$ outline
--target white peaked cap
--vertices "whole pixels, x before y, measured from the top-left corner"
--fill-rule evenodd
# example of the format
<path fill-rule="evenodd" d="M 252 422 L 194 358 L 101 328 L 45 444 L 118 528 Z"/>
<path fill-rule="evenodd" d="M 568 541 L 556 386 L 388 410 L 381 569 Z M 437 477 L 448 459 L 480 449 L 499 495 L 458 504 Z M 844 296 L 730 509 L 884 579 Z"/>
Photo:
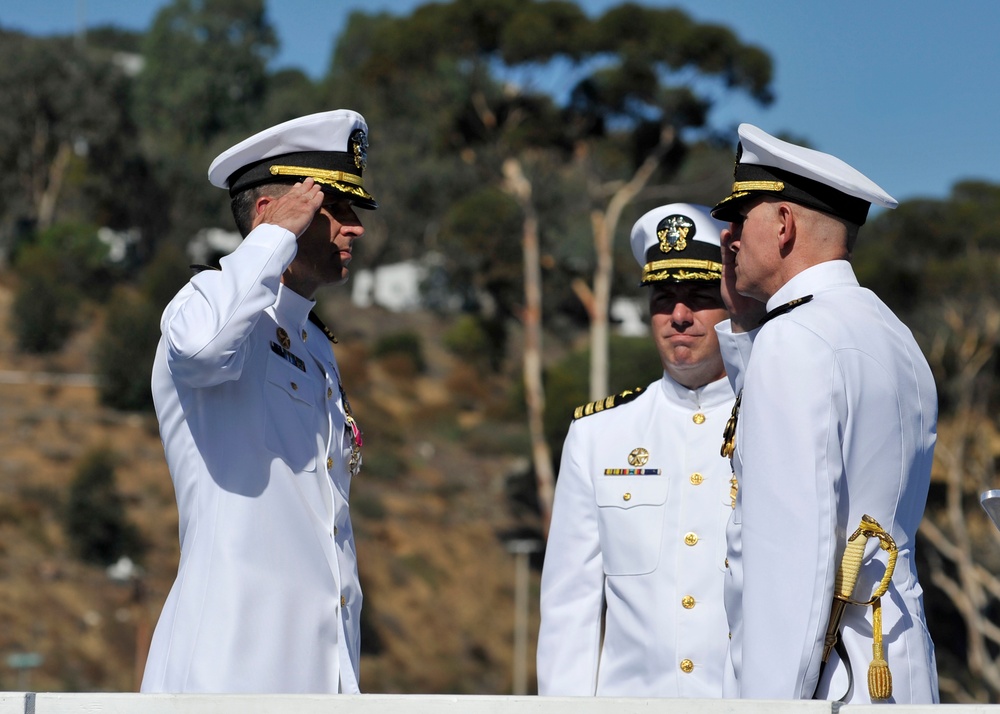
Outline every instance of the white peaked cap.
<path fill-rule="evenodd" d="M 692 280 L 721 280 L 721 258 L 720 233 L 727 225 L 711 216 L 709 207 L 685 203 L 672 203 L 652 209 L 638 219 L 631 230 L 630 242 L 634 258 L 643 270 L 642 284 L 663 281 L 684 282 Z"/>
<path fill-rule="evenodd" d="M 774 195 L 836 215 L 859 225 L 865 222 L 869 205 L 874 204 L 887 208 L 895 208 L 899 203 L 879 186 L 859 171 L 837 157 L 778 139 L 757 127 L 744 123 L 738 127 L 739 141 L 732 193 L 715 206 L 712 215 L 725 220 L 732 220 L 743 202 L 761 194 Z"/>
<path fill-rule="evenodd" d="M 212 163 L 208 172 L 209 181 L 214 185 L 234 193 L 256 185 L 273 182 L 296 182 L 310 176 L 326 190 L 347 194 L 358 206 L 373 208 L 377 206 L 373 198 L 364 188 L 362 174 L 367 164 L 368 126 L 361 115 L 351 110 L 342 109 L 312 114 L 287 121 L 257 133 L 223 152 Z"/>

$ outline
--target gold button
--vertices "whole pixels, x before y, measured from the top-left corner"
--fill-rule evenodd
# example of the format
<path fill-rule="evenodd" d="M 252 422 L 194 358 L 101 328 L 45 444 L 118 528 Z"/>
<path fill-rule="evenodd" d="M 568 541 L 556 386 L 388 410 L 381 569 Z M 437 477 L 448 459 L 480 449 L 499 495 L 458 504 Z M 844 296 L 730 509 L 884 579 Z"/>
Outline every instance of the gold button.
<path fill-rule="evenodd" d="M 690 475 L 690 482 L 694 485 L 699 485 L 703 483 L 704 479 L 703 475 L 697 472 Z"/>
<path fill-rule="evenodd" d="M 337 528 L 335 525 L 333 532 L 334 536 L 337 536 L 339 532 L 338 526 Z"/>
<path fill-rule="evenodd" d="M 631 493 L 627 492 L 623 494 L 623 500 L 628 501 L 631 499 Z"/>
<path fill-rule="evenodd" d="M 332 457 L 328 457 L 327 462 L 327 468 L 328 470 L 332 468 L 334 462 Z"/>
<path fill-rule="evenodd" d="M 692 419 L 694 423 L 699 425 L 705 422 L 706 418 L 704 414 L 700 412 L 693 414 Z"/>
<path fill-rule="evenodd" d="M 307 333 L 305 329 L 303 329 L 301 334 L 303 342 L 307 340 Z"/>
<path fill-rule="evenodd" d="M 729 562 L 727 557 L 724 562 L 725 567 L 728 568 L 729 568 Z"/>
<path fill-rule="evenodd" d="M 683 672 L 687 673 L 691 673 L 694 668 L 694 663 L 689 659 L 683 659 L 680 664 L 680 668 Z"/>
<path fill-rule="evenodd" d="M 333 393 L 333 391 L 331 387 L 328 387 L 327 393 L 327 397 L 328 399 L 332 397 Z"/>
<path fill-rule="evenodd" d="M 342 595 L 340 600 L 341 604 L 342 607 L 346 606 L 346 597 Z"/>
<path fill-rule="evenodd" d="M 693 596 L 687 595 L 682 598 L 681 603 L 683 608 L 687 609 L 691 609 L 695 607 L 696 601 Z"/>
<path fill-rule="evenodd" d="M 698 542 L 699 538 L 696 534 L 692 532 L 688 532 L 684 537 L 684 541 L 686 545 L 690 546 L 694 546 Z"/>
<path fill-rule="evenodd" d="M 298 390 L 298 385 L 294 381 L 290 383 L 290 384 L 293 390 Z"/>

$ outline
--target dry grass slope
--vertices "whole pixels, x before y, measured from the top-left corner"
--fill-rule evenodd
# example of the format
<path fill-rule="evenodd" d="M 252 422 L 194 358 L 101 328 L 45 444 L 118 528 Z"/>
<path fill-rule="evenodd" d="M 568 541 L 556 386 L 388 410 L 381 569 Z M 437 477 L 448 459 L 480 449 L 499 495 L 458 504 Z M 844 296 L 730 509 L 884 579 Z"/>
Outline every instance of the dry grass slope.
<path fill-rule="evenodd" d="M 370 692 L 417 693 L 509 693 L 512 667 L 514 563 L 499 534 L 532 524 L 530 515 L 513 511 L 505 494 L 508 474 L 524 467 L 524 430 L 520 424 L 489 421 L 506 400 L 506 384 L 451 359 L 439 346 L 444 324 L 429 315 L 394 316 L 375 311 L 357 312 L 335 298 L 329 311 L 351 319 L 330 320 L 343 336 L 337 348 L 351 400 L 366 435 L 366 469 L 353 487 L 352 505 L 366 597 L 362 688 Z M 177 559 L 177 514 L 153 416 L 123 414 L 101 407 L 93 386 L 54 384 L 43 375 L 91 373 L 90 357 L 101 315 L 88 315 L 88 326 L 58 355 L 46 359 L 18 354 L 7 327 L 10 290 L 0 285 L 0 550 L 0 654 L 35 651 L 45 658 L 40 668 L 19 674 L 7 667 L 0 668 L 0 688 L 28 687 L 42 691 L 133 691 L 137 686 L 135 664 L 172 581 Z M 112 449 L 118 458 L 117 479 L 130 516 L 149 546 L 145 559 L 144 599 L 129 587 L 111 582 L 102 569 L 77 562 L 62 527 L 62 513 L 79 458 L 89 450 L 101 447 Z M 393 329 L 420 333 L 428 366 L 422 374 L 405 356 L 371 359 L 366 343 Z M 531 585 L 530 657 L 537 628 L 537 571 Z"/>

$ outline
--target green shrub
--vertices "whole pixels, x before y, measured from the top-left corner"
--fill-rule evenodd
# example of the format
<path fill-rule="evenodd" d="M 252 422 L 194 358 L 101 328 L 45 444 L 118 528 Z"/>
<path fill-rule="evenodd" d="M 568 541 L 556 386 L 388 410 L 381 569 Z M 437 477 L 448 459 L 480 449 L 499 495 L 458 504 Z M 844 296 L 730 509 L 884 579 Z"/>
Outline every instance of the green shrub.
<path fill-rule="evenodd" d="M 114 409 L 137 411 L 149 410 L 153 407 L 150 386 L 152 365 L 159 336 L 160 308 L 155 306 L 145 297 L 125 288 L 118 288 L 109 304 L 103 333 L 96 345 L 94 358 L 101 403 Z"/>
<path fill-rule="evenodd" d="M 405 331 L 386 335 L 378 339 L 372 349 L 372 356 L 378 358 L 386 357 L 392 355 L 401 355 L 409 359 L 416 370 L 422 373 L 426 368 L 426 363 L 423 355 L 420 336 L 413 332 Z"/>
<path fill-rule="evenodd" d="M 145 547 L 138 532 L 126 518 L 124 502 L 117 489 L 115 475 L 116 459 L 113 452 L 103 447 L 87 452 L 80 462 L 70 488 L 65 511 L 65 530 L 72 549 L 81 560 L 100 565 L 109 565 L 125 555 L 138 562 Z"/>
<path fill-rule="evenodd" d="M 54 249 L 32 246 L 25 249 L 18 262 L 19 283 L 16 289 L 11 309 L 12 325 L 19 349 L 30 353 L 41 354 L 55 352 L 63 346 L 70 335 L 75 324 L 82 295 L 72 284 L 63 279 L 58 269 L 58 257 Z"/>
<path fill-rule="evenodd" d="M 494 372 L 498 371 L 502 365 L 506 344 L 507 335 L 502 320 L 493 319 L 487 320 L 479 316 L 463 313 L 443 335 L 443 344 L 453 354 L 463 360 L 477 366 L 487 365 Z"/>

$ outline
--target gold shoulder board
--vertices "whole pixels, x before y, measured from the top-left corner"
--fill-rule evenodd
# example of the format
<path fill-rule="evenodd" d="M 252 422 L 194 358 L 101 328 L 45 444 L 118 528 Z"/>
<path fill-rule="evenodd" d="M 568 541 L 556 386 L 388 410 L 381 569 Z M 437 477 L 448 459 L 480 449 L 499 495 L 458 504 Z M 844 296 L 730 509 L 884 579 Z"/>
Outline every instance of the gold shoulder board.
<path fill-rule="evenodd" d="M 636 388 L 624 391 L 619 394 L 609 396 L 605 398 L 577 407 L 574 412 L 573 418 L 574 420 L 624 404 L 631 401 L 644 391 L 644 387 L 636 387 Z"/>

